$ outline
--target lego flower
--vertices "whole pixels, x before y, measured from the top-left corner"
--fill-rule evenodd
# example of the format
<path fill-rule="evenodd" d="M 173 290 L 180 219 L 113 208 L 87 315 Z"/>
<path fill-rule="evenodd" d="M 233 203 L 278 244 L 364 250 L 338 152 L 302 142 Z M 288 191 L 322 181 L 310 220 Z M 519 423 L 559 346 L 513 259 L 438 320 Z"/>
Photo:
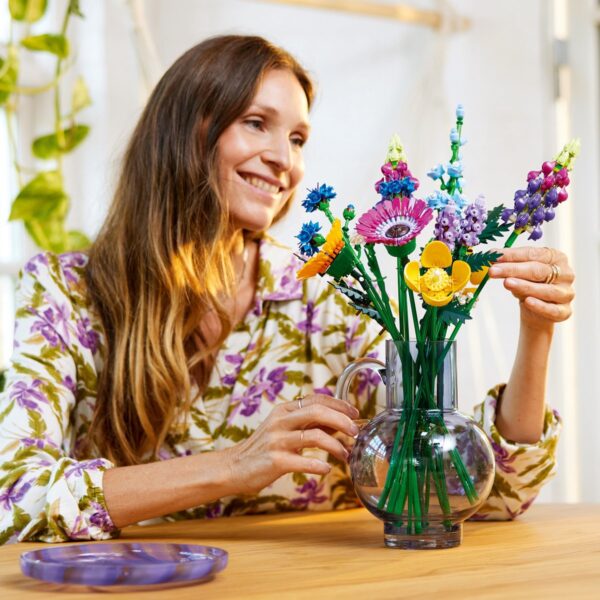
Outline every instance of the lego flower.
<path fill-rule="evenodd" d="M 403 246 L 414 239 L 431 220 L 433 213 L 424 201 L 407 198 L 394 198 L 390 200 L 383 200 L 361 216 L 356 227 L 356 232 L 363 237 L 368 244 L 381 243 L 389 247 Z"/>
<path fill-rule="evenodd" d="M 470 281 L 471 269 L 467 263 L 460 260 L 452 261 L 452 255 L 445 243 L 436 240 L 427 244 L 421 256 L 421 263 L 414 261 L 409 262 L 405 267 L 404 276 L 406 283 L 410 289 L 420 294 L 426 303 L 433 306 L 446 306 L 453 298 L 454 294 L 462 289 Z M 421 275 L 421 266 L 427 270 Z M 451 275 L 447 272 L 451 266 Z"/>
<path fill-rule="evenodd" d="M 326 273 L 338 280 L 351 272 L 354 267 L 355 258 L 352 252 L 346 245 L 344 240 L 340 219 L 335 219 L 332 224 L 332 227 L 319 251 L 307 261 L 297 273 L 297 279 L 303 280 L 318 274 L 322 275 Z"/>
<path fill-rule="evenodd" d="M 323 206 L 328 206 L 330 200 L 336 197 L 336 194 L 332 187 L 325 184 L 319 186 L 318 184 L 314 189 L 310 190 L 306 198 L 302 201 L 302 205 L 307 212 L 313 212 L 322 207 Z"/>

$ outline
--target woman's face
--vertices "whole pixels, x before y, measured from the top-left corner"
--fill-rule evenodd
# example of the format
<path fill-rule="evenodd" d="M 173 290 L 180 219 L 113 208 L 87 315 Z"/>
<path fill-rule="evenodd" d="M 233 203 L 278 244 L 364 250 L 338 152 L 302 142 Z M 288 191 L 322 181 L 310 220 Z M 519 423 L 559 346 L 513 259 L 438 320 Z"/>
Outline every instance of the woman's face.
<path fill-rule="evenodd" d="M 261 231 L 267 229 L 290 197 L 303 176 L 304 165 L 302 148 L 309 134 L 308 105 L 305 93 L 293 73 L 287 70 L 270 70 L 264 76 L 248 109 L 223 132 L 217 143 L 219 181 L 224 198 L 228 203 L 231 222 L 234 228 L 252 231 Z"/>

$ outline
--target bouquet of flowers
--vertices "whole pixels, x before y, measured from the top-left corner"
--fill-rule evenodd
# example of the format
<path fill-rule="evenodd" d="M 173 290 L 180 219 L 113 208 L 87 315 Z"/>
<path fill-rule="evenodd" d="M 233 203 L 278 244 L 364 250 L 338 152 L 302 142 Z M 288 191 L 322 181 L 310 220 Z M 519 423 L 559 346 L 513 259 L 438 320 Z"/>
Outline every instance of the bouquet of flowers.
<path fill-rule="evenodd" d="M 504 247 L 511 247 L 519 235 L 527 234 L 530 240 L 540 240 L 544 223 L 554 220 L 556 208 L 568 198 L 569 171 L 580 147 L 577 139 L 566 145 L 553 161 L 544 162 L 540 170 L 529 172 L 525 188 L 515 191 L 513 207 L 497 206 L 488 211 L 481 195 L 470 202 L 463 193 L 462 134 L 464 111 L 460 104 L 456 110 L 456 124 L 450 134 L 451 155 L 448 164 L 438 164 L 427 173 L 440 188 L 422 200 L 415 196 L 420 184 L 409 169 L 403 148 L 397 136 L 392 138 L 380 179 L 374 185 L 379 198 L 375 205 L 357 218 L 355 207 L 349 203 L 343 210 L 341 219 L 334 216 L 332 206 L 336 193 L 330 185 L 322 184 L 309 191 L 302 205 L 308 213 L 322 212 L 331 225 L 325 235 L 319 222 L 304 223 L 298 236 L 300 253 L 304 263 L 296 275 L 300 280 L 317 275 L 329 277 L 332 284 L 356 310 L 377 321 L 396 342 L 414 341 L 418 350 L 417 356 L 403 356 L 402 377 L 406 409 L 399 428 L 384 486 L 376 507 L 387 514 L 402 515 L 408 506 L 410 526 L 416 533 L 425 526 L 429 496 L 429 482 L 433 481 L 438 502 L 443 511 L 450 510 L 442 465 L 433 458 L 426 463 L 427 478 L 420 470 L 415 440 L 419 419 L 430 419 L 435 426 L 445 427 L 436 410 L 436 389 L 441 384 L 436 379 L 439 368 L 463 323 L 471 318 L 471 312 L 488 279 L 487 270 L 501 255 L 481 247 L 506 236 Z M 456 449 L 451 452 L 451 460 L 464 494 L 472 505 L 480 501 L 460 455 Z M 396 259 L 397 271 L 396 305 L 390 299 L 389 284 L 379 265 L 377 250 L 383 248 Z M 417 247 L 417 237 L 432 222 L 434 232 L 421 249 Z M 354 233 L 349 229 L 356 218 Z M 423 310 L 416 310 L 419 301 Z"/>

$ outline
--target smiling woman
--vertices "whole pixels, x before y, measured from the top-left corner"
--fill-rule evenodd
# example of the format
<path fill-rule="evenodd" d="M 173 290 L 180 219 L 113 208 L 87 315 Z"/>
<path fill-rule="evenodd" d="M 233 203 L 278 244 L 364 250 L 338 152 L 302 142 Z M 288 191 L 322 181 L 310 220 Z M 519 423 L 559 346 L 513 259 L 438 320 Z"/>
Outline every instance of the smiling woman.
<path fill-rule="evenodd" d="M 309 132 L 308 116 L 313 96 L 311 79 L 292 56 L 259 37 L 227 36 L 209 39 L 189 50 L 168 69 L 153 92 L 130 140 L 110 212 L 90 253 L 40 254 L 25 264 L 20 282 L 14 352 L 6 390 L 0 397 L 0 543 L 13 539 L 54 541 L 110 538 L 123 526 L 148 518 L 177 519 L 288 510 L 349 508 L 357 505 L 348 470 L 348 452 L 337 434 L 354 437 L 359 431 L 353 419 L 374 415 L 378 398 L 369 379 L 358 386 L 354 405 L 332 397 L 336 381 L 349 361 L 379 352 L 384 341 L 377 325 L 340 302 L 332 287 L 319 278 L 301 282 L 296 275 L 303 263 L 264 232 L 284 215 L 304 172 L 302 149 Z M 522 384 L 495 388 L 479 408 L 479 419 L 494 442 L 500 467 L 493 492 L 478 517 L 512 518 L 526 508 L 552 473 L 559 417 L 544 407 L 544 380 L 552 321 L 567 317 L 573 276 L 565 256 L 558 254 L 562 279 L 555 286 L 526 289 L 564 309 L 553 318 L 530 310 L 515 372 Z M 304 269 L 323 273 L 343 251 L 339 221 Z M 517 253 L 504 259 L 504 273 L 518 273 L 526 281 L 539 266 Z M 307 210 L 336 194 L 323 185 L 304 201 Z M 507 441 L 495 427 L 498 400 L 504 429 L 519 444 Z"/>

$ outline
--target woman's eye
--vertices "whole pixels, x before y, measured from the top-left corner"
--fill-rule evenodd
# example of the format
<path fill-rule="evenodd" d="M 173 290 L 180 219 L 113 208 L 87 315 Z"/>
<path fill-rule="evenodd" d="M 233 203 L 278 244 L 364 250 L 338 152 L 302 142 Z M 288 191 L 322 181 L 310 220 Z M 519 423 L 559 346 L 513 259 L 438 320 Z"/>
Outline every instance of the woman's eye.
<path fill-rule="evenodd" d="M 263 126 L 263 122 L 259 119 L 246 119 L 245 122 L 249 126 L 254 129 L 260 130 Z"/>
<path fill-rule="evenodd" d="M 306 141 L 303 137 L 293 137 L 295 138 L 291 138 L 291 140 L 292 144 L 301 148 L 302 147 L 305 145 Z"/>

